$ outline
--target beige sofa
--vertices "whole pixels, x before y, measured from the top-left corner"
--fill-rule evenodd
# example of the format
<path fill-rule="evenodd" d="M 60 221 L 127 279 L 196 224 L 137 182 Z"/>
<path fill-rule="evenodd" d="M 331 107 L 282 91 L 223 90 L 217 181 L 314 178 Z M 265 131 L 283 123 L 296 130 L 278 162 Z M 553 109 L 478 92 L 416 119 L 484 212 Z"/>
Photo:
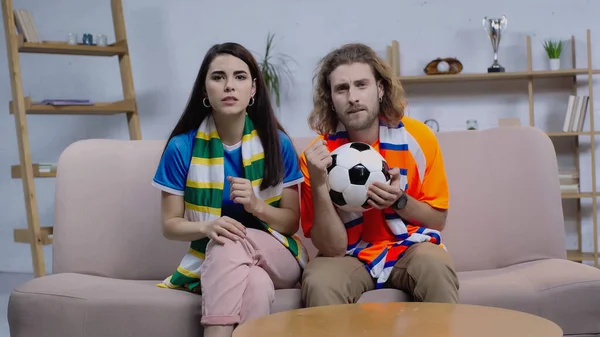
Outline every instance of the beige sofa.
<path fill-rule="evenodd" d="M 8 318 L 12 337 L 49 337 L 200 336 L 200 297 L 186 292 L 157 288 L 155 284 L 173 271 L 189 245 L 165 240 L 161 235 L 159 191 L 149 185 L 165 142 L 156 141 L 86 140 L 75 143 L 64 151 L 60 159 L 56 185 L 53 269 L 54 274 L 33 280 L 16 288 L 10 296 Z M 445 158 L 451 193 L 451 210 L 443 237 L 457 265 L 461 284 L 460 295 L 462 302 L 521 310 L 548 318 L 561 326 L 566 335 L 600 335 L 600 270 L 565 259 L 565 241 L 556 157 L 550 140 L 539 130 L 527 127 L 516 127 L 474 131 L 440 133 L 439 137 Z M 300 291 L 296 289 L 277 290 L 273 311 L 281 311 L 300 307 Z M 387 289 L 366 293 L 360 301 L 401 301 L 410 300 L 403 292 Z M 302 148 L 309 139 L 296 139 L 298 149 Z"/>

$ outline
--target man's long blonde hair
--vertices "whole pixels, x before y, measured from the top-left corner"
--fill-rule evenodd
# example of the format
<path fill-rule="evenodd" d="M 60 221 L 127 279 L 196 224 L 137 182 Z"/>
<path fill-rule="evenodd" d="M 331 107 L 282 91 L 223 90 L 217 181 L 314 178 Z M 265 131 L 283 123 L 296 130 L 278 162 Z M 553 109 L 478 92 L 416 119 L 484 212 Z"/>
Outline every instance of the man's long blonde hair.
<path fill-rule="evenodd" d="M 405 92 L 390 66 L 377 55 L 371 48 L 363 44 L 356 43 L 352 44 L 346 44 L 328 54 L 320 60 L 315 74 L 314 107 L 308 118 L 309 127 L 322 135 L 335 132 L 338 123 L 338 119 L 332 102 L 329 76 L 338 66 L 357 62 L 369 64 L 374 72 L 375 79 L 383 83 L 384 93 L 380 107 L 379 116 L 384 115 L 388 123 L 397 124 L 402 119 L 406 105 Z"/>

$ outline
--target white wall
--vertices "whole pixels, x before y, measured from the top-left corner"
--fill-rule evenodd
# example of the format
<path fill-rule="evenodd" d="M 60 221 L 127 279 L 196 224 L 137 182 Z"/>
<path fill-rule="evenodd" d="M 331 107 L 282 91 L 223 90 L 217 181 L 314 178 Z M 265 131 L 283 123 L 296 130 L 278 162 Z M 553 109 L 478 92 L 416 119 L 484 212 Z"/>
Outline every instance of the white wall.
<path fill-rule="evenodd" d="M 174 0 L 170 6 L 163 0 L 123 0 L 143 137 L 147 139 L 165 139 L 184 107 L 203 55 L 212 44 L 225 41 L 238 41 L 257 53 L 262 53 L 268 31 L 277 33 L 277 50 L 294 57 L 298 64 L 294 69 L 295 83 L 284 99 L 281 111 L 283 124 L 293 136 L 312 135 L 306 125 L 306 117 L 311 107 L 311 81 L 316 60 L 341 43 L 358 41 L 367 43 L 384 56 L 386 47 L 394 38 L 400 42 L 401 71 L 403 75 L 421 74 L 426 63 L 437 57 L 457 57 L 464 63 L 464 73 L 485 72 L 492 61 L 491 46 L 481 24 L 481 17 L 507 15 L 509 23 L 500 45 L 500 62 L 509 71 L 524 70 L 526 66 L 525 34 L 532 35 L 534 69 L 546 68 L 541 40 L 550 37 L 566 39 L 575 34 L 577 42 L 578 65 L 585 66 L 585 29 L 592 29 L 593 55 L 600 55 L 600 25 L 595 24 L 600 3 L 586 0 L 564 2 L 559 0 L 528 1 L 529 10 L 523 1 L 428 0 L 388 1 L 351 1 L 345 0 L 309 1 L 254 0 L 208 1 Z M 527 87 L 525 82 L 507 82 L 502 84 L 459 84 L 456 89 L 440 86 L 423 89 L 407 87 L 411 115 L 420 119 L 437 118 L 443 130 L 464 129 L 466 119 L 477 119 L 481 128 L 494 127 L 499 117 L 520 116 L 525 124 L 528 118 Z M 85 97 L 95 100 L 119 100 L 122 94 L 116 58 L 103 58 L 22 54 L 24 92 L 36 100 L 52 97 Z M 0 271 L 31 271 L 31 263 L 28 245 L 12 243 L 12 231 L 15 226 L 25 227 L 26 221 L 21 180 L 10 179 L 10 165 L 18 163 L 18 156 L 14 120 L 7 110 L 11 95 L 5 51 L 0 53 L 0 103 L 3 108 L 0 118 Z M 76 140 L 95 137 L 128 139 L 125 116 L 30 116 L 28 120 L 33 162 L 54 162 L 65 147 Z M 75 0 L 48 1 L 34 0 L 14 0 L 14 7 L 30 9 L 43 40 L 62 40 L 71 32 L 105 33 L 114 40 L 109 1 Z M 536 97 L 536 124 L 547 130 L 559 130 L 565 109 L 568 81 L 552 80 Z M 52 223 L 54 179 L 37 179 L 36 183 L 40 216 L 43 225 Z M 51 271 L 51 247 L 46 247 L 47 271 Z M 589 189 L 589 168 L 583 170 L 583 182 Z M 591 248 L 590 230 L 588 217 L 586 247 Z M 4 33 L 0 48 L 5 49 Z M 577 242 L 571 236 L 569 246 Z"/>

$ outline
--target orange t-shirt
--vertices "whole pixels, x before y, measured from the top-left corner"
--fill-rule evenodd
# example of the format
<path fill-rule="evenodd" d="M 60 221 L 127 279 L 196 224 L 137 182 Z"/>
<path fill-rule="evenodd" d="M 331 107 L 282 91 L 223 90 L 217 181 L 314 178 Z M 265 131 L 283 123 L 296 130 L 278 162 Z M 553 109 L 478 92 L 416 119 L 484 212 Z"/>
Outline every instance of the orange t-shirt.
<path fill-rule="evenodd" d="M 405 150 L 386 155 L 386 150 L 380 150 L 379 140 L 371 145 L 385 157 L 390 168 L 399 168 L 406 171 L 408 180 L 408 187 L 405 192 L 417 200 L 425 202 L 437 209 L 449 209 L 449 195 L 448 184 L 441 150 L 435 134 L 426 124 L 405 115 L 402 120 L 405 129 L 408 133 L 408 143 Z M 366 242 L 375 242 L 395 240 L 394 236 L 386 224 L 384 210 L 372 209 L 363 213 L 364 226 L 361 239 Z M 301 186 L 300 194 L 301 200 L 301 224 L 305 236 L 309 238 L 314 215 L 310 182 L 305 153 L 303 152 L 300 158 L 300 167 L 305 179 Z M 324 139 L 324 136 L 317 136 L 311 143 L 317 140 Z M 330 152 L 335 148 L 329 148 Z"/>

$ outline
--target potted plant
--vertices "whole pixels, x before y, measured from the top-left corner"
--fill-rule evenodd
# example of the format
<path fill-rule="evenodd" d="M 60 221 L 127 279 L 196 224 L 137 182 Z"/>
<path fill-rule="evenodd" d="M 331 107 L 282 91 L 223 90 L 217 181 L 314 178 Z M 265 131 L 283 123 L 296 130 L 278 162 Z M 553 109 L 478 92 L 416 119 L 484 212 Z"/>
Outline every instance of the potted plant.
<path fill-rule="evenodd" d="M 273 40 L 275 35 L 268 33 L 264 57 L 259 62 L 259 66 L 265 81 L 268 91 L 274 96 L 277 107 L 280 107 L 281 87 L 283 80 L 287 79 L 293 82 L 292 76 L 288 66 L 288 62 L 293 61 L 288 55 L 273 52 L 274 46 Z"/>
<path fill-rule="evenodd" d="M 558 70 L 560 67 L 560 58 L 563 48 L 563 41 L 558 40 L 560 41 L 546 40 L 543 45 L 546 52 L 549 58 L 550 70 Z"/>

